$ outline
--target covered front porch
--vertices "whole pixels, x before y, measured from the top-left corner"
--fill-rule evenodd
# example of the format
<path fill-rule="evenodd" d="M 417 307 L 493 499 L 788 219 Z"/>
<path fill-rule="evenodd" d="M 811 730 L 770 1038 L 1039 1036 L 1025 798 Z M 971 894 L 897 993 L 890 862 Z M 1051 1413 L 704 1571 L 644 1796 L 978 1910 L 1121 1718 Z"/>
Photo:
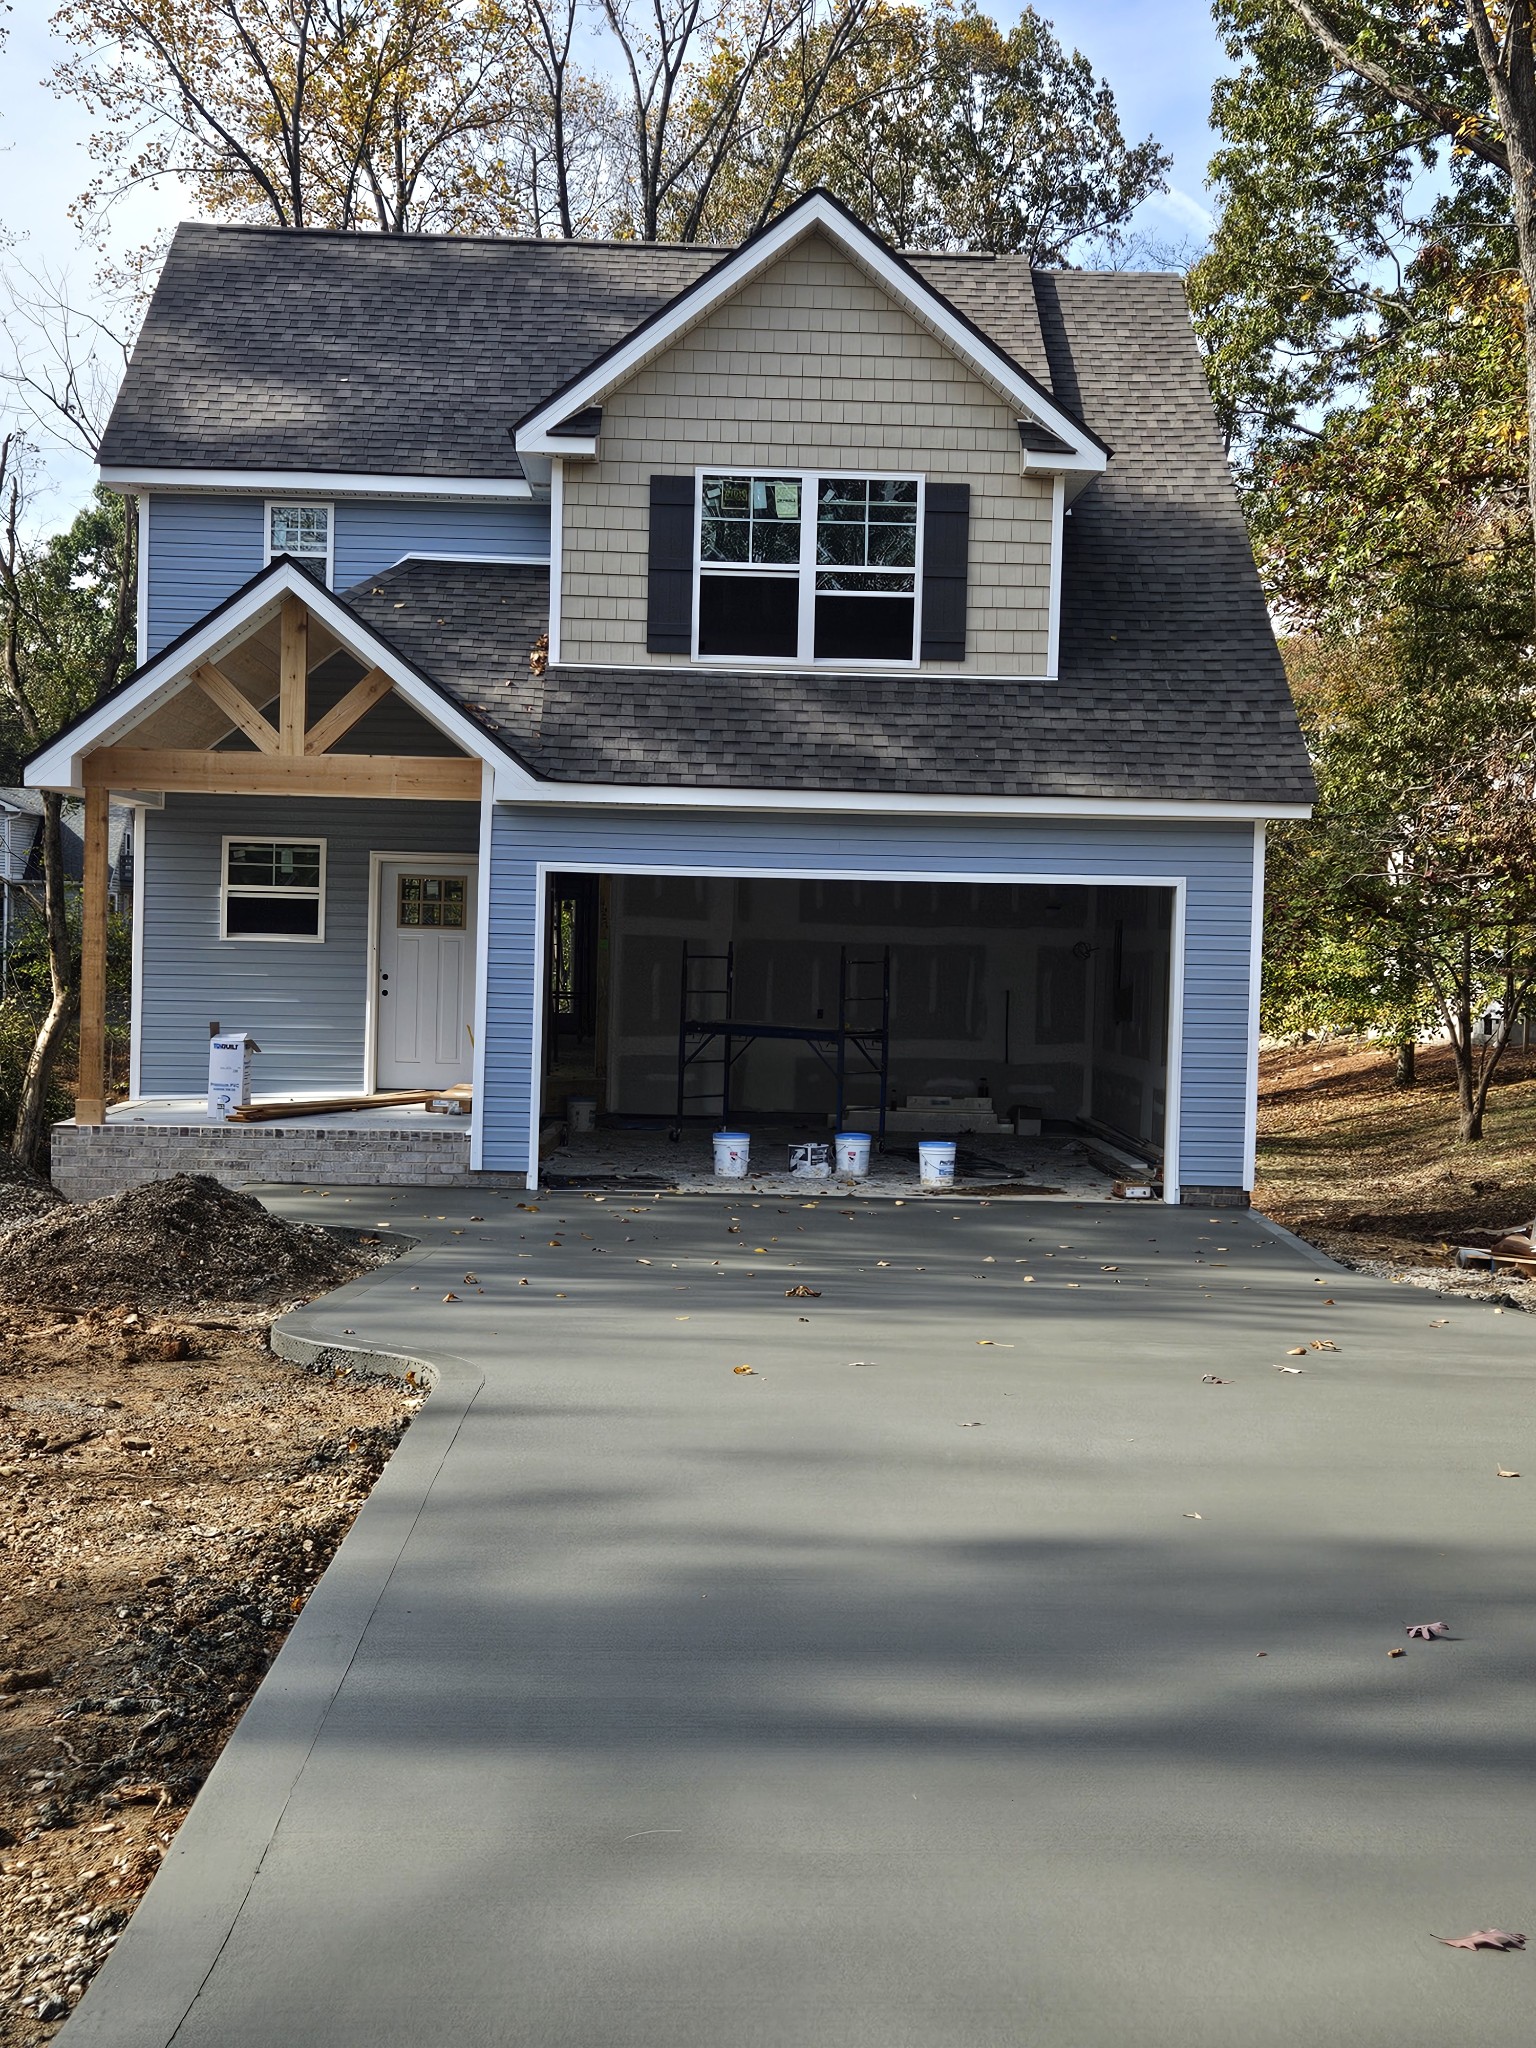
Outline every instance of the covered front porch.
<path fill-rule="evenodd" d="M 490 778 L 478 729 L 304 573 L 282 562 L 75 728 L 35 765 L 35 779 L 84 789 L 86 816 L 79 1086 L 74 1116 L 53 1131 L 54 1178 L 70 1197 L 85 1200 L 175 1172 L 206 1172 L 231 1185 L 255 1181 L 464 1185 L 470 1180 L 476 1116 L 431 1114 L 423 1103 L 371 1099 L 455 1088 L 473 1099 L 483 936 L 479 860 Z M 110 1104 L 105 1084 L 106 914 L 104 821 L 109 794 L 136 807 L 129 1100 Z M 251 1079 L 256 1103 L 285 1113 L 250 1123 L 225 1121 L 208 1096 L 210 1037 L 244 1032 L 255 1045 Z"/>

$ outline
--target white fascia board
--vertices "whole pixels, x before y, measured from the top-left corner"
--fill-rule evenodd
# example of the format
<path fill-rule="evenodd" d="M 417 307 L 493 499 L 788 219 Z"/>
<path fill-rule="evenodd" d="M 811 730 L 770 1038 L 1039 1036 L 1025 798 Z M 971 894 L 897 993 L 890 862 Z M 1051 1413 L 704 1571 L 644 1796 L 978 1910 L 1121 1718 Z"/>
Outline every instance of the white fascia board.
<path fill-rule="evenodd" d="M 1105 454 L 1082 429 L 977 332 L 958 319 L 953 310 L 888 250 L 817 193 L 790 210 L 710 275 L 707 285 L 688 291 L 679 301 L 535 414 L 515 434 L 517 451 L 548 454 L 588 452 L 584 441 L 551 436 L 550 428 L 603 398 L 758 273 L 811 233 L 822 232 L 907 310 L 942 337 L 955 354 L 1026 413 L 1068 444 L 1070 455 L 1045 460 L 1048 467 L 1083 467 L 1091 476 L 1108 466 Z"/>
<path fill-rule="evenodd" d="M 540 782 L 532 784 L 532 794 L 505 795 L 498 785 L 497 800 L 560 806 L 729 811 L 1154 820 L 1173 822 L 1253 822 L 1310 817 L 1311 807 L 1303 804 L 1223 802 L 1195 800 L 1025 796 L 1016 797 L 850 791 L 779 791 L 667 785 L 589 785 Z"/>
<path fill-rule="evenodd" d="M 532 486 L 524 479 L 419 477 L 403 475 L 295 471 L 143 468 L 108 465 L 98 471 L 102 486 L 120 493 L 140 493 L 145 491 L 235 493 L 346 498 L 371 497 L 493 501 L 532 498 Z"/>
<path fill-rule="evenodd" d="M 448 738 L 493 769 L 498 797 L 526 800 L 544 786 L 489 742 L 483 731 L 451 702 L 422 683 L 411 668 L 304 573 L 283 562 L 239 604 L 227 610 L 140 674 L 131 686 L 95 712 L 39 757 L 27 777 L 27 787 L 77 790 L 83 786 L 83 757 L 94 749 L 115 743 L 184 687 L 193 671 L 239 642 L 276 613 L 284 596 L 296 595 L 350 653 L 387 673 L 399 695 Z"/>
<path fill-rule="evenodd" d="M 599 451 L 598 436 L 576 436 L 556 434 L 549 431 L 533 432 L 530 428 L 526 442 L 522 431 L 518 434 L 516 444 L 520 459 L 529 456 L 555 458 L 594 459 Z"/>

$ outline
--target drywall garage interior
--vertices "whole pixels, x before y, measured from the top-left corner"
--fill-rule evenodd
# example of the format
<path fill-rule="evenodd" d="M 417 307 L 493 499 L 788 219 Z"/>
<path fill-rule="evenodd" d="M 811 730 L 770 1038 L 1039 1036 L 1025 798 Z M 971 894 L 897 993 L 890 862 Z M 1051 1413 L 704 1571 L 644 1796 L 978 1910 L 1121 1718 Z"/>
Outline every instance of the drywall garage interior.
<path fill-rule="evenodd" d="M 602 880 L 592 918 L 603 957 L 595 977 L 597 1078 L 604 1109 L 617 1115 L 674 1115 L 683 947 L 696 956 L 732 952 L 737 1018 L 782 1025 L 836 1021 L 840 954 L 876 962 L 891 948 L 890 1095 L 991 1093 L 1001 1113 L 1025 1106 L 1058 1123 L 1087 1122 L 1154 1150 L 1163 1145 L 1173 891 L 1154 887 L 616 875 Z M 817 1123 L 833 1112 L 835 1083 L 809 1047 L 785 1041 L 761 1041 L 743 1052 L 734 1069 L 732 1113 L 795 1114 Z M 849 1108 L 876 1100 L 873 1085 L 852 1081 Z M 879 985 L 877 968 L 860 970 L 864 989 Z"/>

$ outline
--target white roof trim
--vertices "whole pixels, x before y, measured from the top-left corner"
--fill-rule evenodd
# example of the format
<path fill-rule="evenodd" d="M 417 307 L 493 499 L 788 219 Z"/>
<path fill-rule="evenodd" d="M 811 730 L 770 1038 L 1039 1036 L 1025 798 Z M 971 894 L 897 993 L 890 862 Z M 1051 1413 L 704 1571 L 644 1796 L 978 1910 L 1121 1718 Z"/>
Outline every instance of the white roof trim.
<path fill-rule="evenodd" d="M 960 359 L 1026 413 L 1068 444 L 1068 453 L 1036 459 L 1042 468 L 1100 473 L 1108 466 L 1105 452 L 1013 363 L 954 313 L 953 309 L 874 237 L 819 191 L 790 209 L 714 271 L 701 286 L 686 290 L 672 305 L 525 422 L 514 437 L 519 455 L 577 455 L 589 453 L 587 441 L 553 434 L 551 429 L 605 396 L 808 234 L 821 233 L 834 242 L 897 302 L 937 332 Z"/>
<path fill-rule="evenodd" d="M 104 487 L 126 493 L 169 491 L 339 497 L 409 497 L 421 499 L 529 500 L 533 495 L 532 486 L 523 478 L 464 478 L 360 473 L 229 469 L 149 468 L 127 465 L 102 465 L 99 474 Z"/>
<path fill-rule="evenodd" d="M 472 719 L 427 684 L 397 654 L 360 623 L 306 573 L 282 561 L 241 599 L 144 668 L 124 691 L 100 706 L 36 759 L 27 776 L 26 787 L 78 790 L 83 787 L 83 756 L 127 736 L 144 719 L 186 687 L 193 671 L 244 639 L 276 613 L 284 595 L 296 595 L 350 653 L 389 675 L 398 694 L 447 737 L 492 769 L 497 797 L 527 800 L 546 787 L 509 758 Z"/>
<path fill-rule="evenodd" d="M 1310 817 L 1311 805 L 1273 801 L 1260 803 L 1201 800 L 899 793 L 875 791 L 781 791 L 710 786 L 573 784 L 539 781 L 531 796 L 504 796 L 498 787 L 497 800 L 529 802 L 541 805 L 756 812 L 876 813 L 917 815 L 1159 820 L 1171 822 L 1252 822 Z"/>

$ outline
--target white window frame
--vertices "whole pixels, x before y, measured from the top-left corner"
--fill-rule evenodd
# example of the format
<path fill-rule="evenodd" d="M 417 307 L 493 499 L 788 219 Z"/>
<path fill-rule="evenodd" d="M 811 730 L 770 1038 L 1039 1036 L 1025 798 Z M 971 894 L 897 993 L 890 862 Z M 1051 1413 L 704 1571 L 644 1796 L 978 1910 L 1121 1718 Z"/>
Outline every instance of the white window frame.
<path fill-rule="evenodd" d="M 335 501 L 289 495 L 265 499 L 263 512 L 264 566 L 274 559 L 272 547 L 272 517 L 275 510 L 296 510 L 323 511 L 326 515 L 327 546 L 324 561 L 324 581 L 327 588 L 333 587 L 334 578 L 335 528 Z M 289 556 L 293 560 L 306 563 L 320 563 L 321 557 L 316 554 Z"/>
<path fill-rule="evenodd" d="M 219 937 L 221 942 L 272 944 L 317 944 L 325 942 L 328 843 L 325 838 L 312 835 L 279 835 L 248 831 L 224 836 L 221 842 L 219 891 Z M 228 878 L 229 849 L 234 844 L 318 846 L 320 856 L 318 889 L 313 897 L 310 892 L 236 885 L 232 890 Z M 319 901 L 316 933 L 230 933 L 227 923 L 227 908 L 231 894 L 242 898 L 293 897 Z"/>
<path fill-rule="evenodd" d="M 695 468 L 691 649 L 692 661 L 721 668 L 847 670 L 861 673 L 910 671 L 920 666 L 926 475 L 886 470 L 855 463 L 832 468 L 781 467 L 714 462 Z M 814 514 L 821 480 L 834 477 L 857 478 L 867 481 L 915 483 L 917 487 L 915 558 L 913 572 L 913 651 L 909 660 L 814 656 L 816 552 L 817 519 L 806 515 L 808 506 Z M 705 567 L 702 561 L 703 482 L 706 477 L 793 478 L 801 482 L 800 560 L 794 573 L 799 577 L 798 650 L 794 656 L 753 657 L 699 653 L 700 586 Z M 726 565 L 710 563 L 707 573 L 750 576 L 787 572 L 787 565 Z"/>

